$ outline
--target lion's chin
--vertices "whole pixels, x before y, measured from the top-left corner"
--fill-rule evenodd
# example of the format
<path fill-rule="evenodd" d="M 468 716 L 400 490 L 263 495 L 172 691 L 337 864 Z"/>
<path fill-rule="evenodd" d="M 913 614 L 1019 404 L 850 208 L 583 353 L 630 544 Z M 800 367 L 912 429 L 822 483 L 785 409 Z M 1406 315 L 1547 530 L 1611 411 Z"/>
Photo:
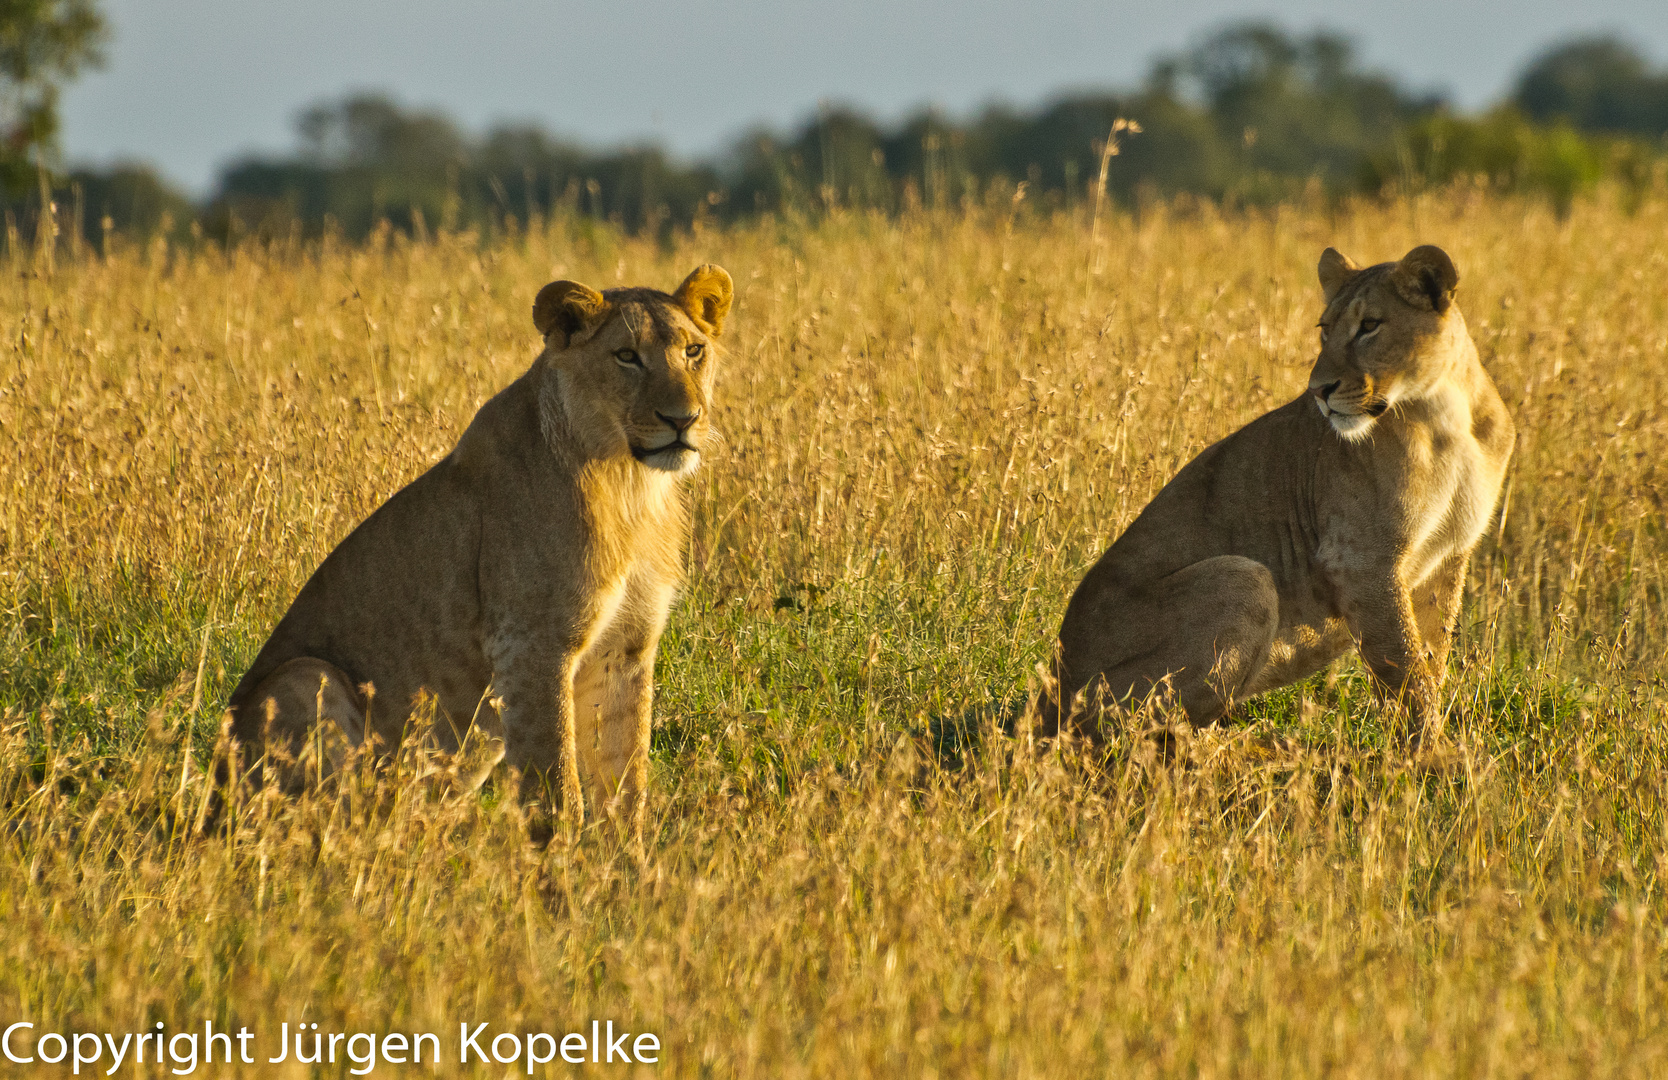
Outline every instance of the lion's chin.
<path fill-rule="evenodd" d="M 659 450 L 649 451 L 633 449 L 633 456 L 646 467 L 656 471 L 677 475 L 683 475 L 694 472 L 699 466 L 700 460 L 699 452 L 682 444 L 673 444 Z"/>
<path fill-rule="evenodd" d="M 1344 414 L 1333 411 L 1328 417 L 1331 426 L 1341 437 L 1350 442 L 1356 442 L 1365 438 L 1373 427 L 1376 417 L 1364 414 Z"/>

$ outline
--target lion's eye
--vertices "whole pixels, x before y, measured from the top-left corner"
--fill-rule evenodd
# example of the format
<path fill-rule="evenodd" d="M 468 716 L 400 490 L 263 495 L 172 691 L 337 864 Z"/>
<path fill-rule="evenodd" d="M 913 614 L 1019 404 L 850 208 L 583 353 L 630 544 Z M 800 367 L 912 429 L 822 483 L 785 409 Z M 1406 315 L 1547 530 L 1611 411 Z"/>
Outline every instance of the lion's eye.
<path fill-rule="evenodd" d="M 615 351 L 613 355 L 617 361 L 624 366 L 641 367 L 643 366 L 640 356 L 635 350 L 627 348 Z"/>
<path fill-rule="evenodd" d="M 1357 336 L 1364 337 L 1376 331 L 1382 324 L 1381 320 L 1373 319 L 1363 319 L 1359 325 Z"/>
<path fill-rule="evenodd" d="M 686 347 L 685 352 L 686 357 L 693 360 L 701 357 L 704 352 L 704 344 L 697 342 Z"/>

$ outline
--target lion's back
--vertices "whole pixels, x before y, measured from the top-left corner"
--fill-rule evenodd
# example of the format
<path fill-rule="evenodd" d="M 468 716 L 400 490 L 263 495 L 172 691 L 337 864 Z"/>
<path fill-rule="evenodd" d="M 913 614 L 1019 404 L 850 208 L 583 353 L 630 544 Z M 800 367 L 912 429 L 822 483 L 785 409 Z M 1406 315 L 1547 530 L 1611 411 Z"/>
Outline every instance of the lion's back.
<path fill-rule="evenodd" d="M 467 693 L 467 686 L 485 683 L 478 660 L 481 618 L 478 587 L 479 514 L 474 494 L 450 455 L 390 498 L 344 538 L 309 578 L 234 692 L 229 704 L 234 710 L 262 679 L 288 660 L 309 656 L 336 665 L 358 684 L 372 684 L 381 705 L 404 707 L 418 687 L 427 687 L 442 696 Z"/>

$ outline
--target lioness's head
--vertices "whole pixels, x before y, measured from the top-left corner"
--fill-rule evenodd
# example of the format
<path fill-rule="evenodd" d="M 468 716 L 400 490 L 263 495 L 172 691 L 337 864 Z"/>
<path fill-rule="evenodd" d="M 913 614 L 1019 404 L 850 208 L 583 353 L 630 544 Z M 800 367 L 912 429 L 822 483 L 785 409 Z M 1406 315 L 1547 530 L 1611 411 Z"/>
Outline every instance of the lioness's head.
<path fill-rule="evenodd" d="M 708 433 L 711 395 L 716 368 L 715 345 L 733 297 L 731 276 L 713 263 L 696 268 L 671 295 L 649 288 L 621 288 L 600 292 L 573 281 L 556 281 L 542 288 L 535 301 L 532 317 L 546 341 L 544 360 L 556 379 L 557 395 L 569 431 L 591 457 L 604 458 L 629 455 L 649 468 L 672 473 L 693 472 Z"/>
<path fill-rule="evenodd" d="M 1324 251 L 1317 266 L 1326 304 L 1320 323 L 1321 348 L 1308 385 L 1320 410 L 1340 435 L 1351 442 L 1366 437 L 1377 418 L 1401 403 L 1420 398 L 1440 380 L 1469 339 L 1463 319 L 1453 301 L 1458 275 L 1452 261 L 1440 248 L 1428 245 L 1415 248 L 1398 262 L 1379 264 L 1363 269 L 1331 247 Z"/>

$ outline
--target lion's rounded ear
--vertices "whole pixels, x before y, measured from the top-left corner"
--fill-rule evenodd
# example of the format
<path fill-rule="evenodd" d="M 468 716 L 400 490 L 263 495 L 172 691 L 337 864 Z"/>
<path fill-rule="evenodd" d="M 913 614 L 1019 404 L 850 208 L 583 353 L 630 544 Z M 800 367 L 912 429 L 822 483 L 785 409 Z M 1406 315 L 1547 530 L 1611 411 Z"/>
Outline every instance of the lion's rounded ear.
<path fill-rule="evenodd" d="M 1391 270 L 1390 280 L 1402 298 L 1415 307 L 1426 307 L 1440 314 L 1445 312 L 1451 304 L 1458 279 L 1457 271 L 1449 256 L 1440 248 L 1433 245 L 1423 245 L 1412 250 Z"/>
<path fill-rule="evenodd" d="M 674 293 L 674 299 L 702 331 L 712 336 L 719 336 L 733 298 L 733 284 L 730 275 L 718 265 L 708 263 L 700 266 L 690 273 Z"/>
<path fill-rule="evenodd" d="M 1354 262 L 1334 248 L 1328 247 L 1323 252 L 1318 263 L 1318 274 L 1325 302 L 1329 304 L 1335 297 L 1346 282 L 1361 269 Z"/>
<path fill-rule="evenodd" d="M 547 340 L 555 336 L 555 342 L 559 348 L 565 348 L 576 334 L 585 328 L 595 326 L 607 314 L 609 306 L 602 294 L 587 286 L 574 281 L 560 280 L 546 285 L 538 293 L 533 306 L 533 320 L 536 327 Z"/>

